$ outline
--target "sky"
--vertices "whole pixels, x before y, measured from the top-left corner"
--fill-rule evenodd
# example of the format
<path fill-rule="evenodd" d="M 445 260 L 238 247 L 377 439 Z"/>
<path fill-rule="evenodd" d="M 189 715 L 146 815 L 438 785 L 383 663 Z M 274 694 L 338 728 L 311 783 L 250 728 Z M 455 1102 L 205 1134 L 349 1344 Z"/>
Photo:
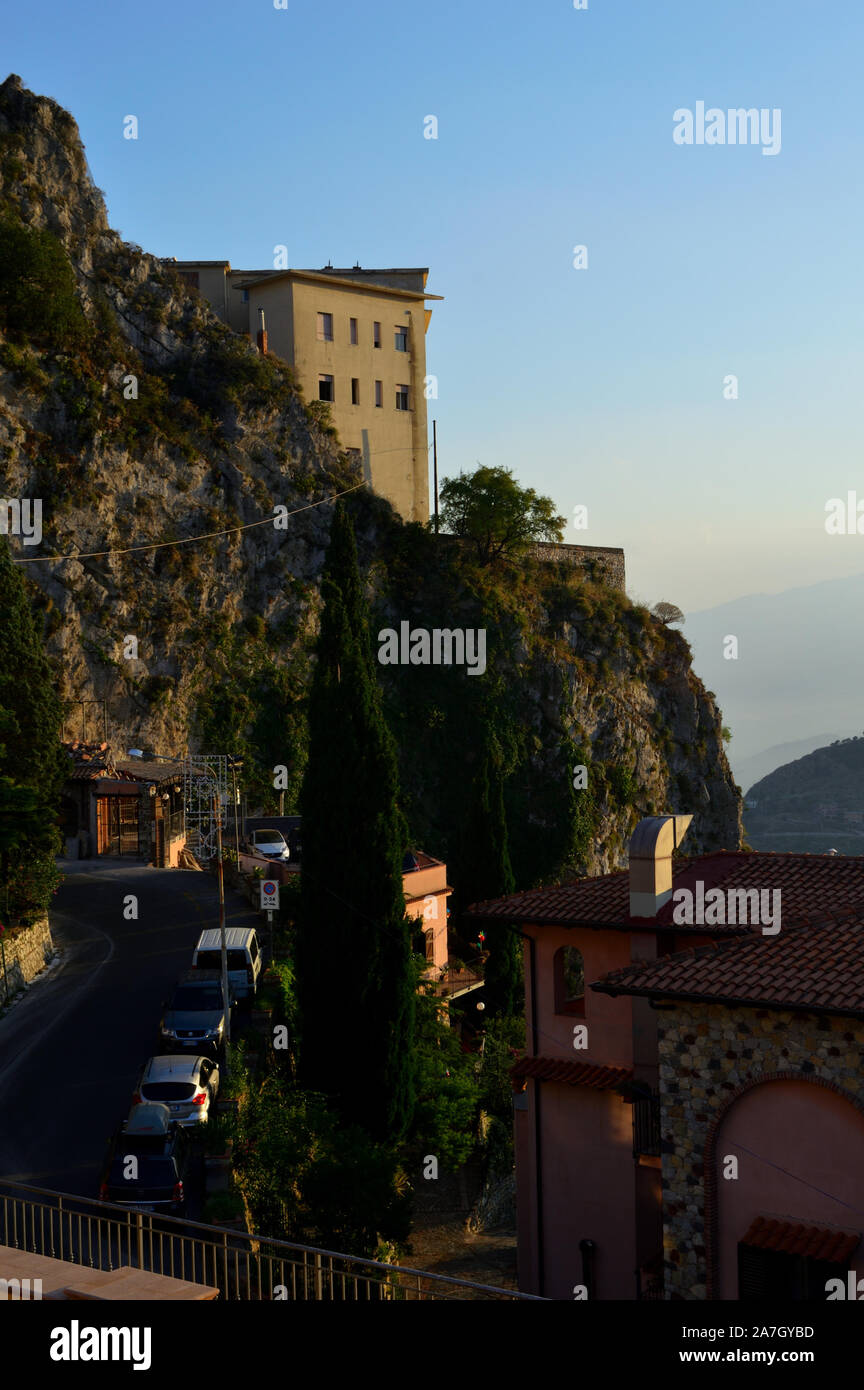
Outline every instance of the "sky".
<path fill-rule="evenodd" d="M 570 542 L 625 547 L 629 591 L 644 602 L 669 600 L 692 612 L 737 598 L 864 572 L 864 535 L 827 535 L 825 503 L 864 486 L 860 462 L 862 381 L 860 239 L 862 225 L 860 83 L 864 12 L 853 0 L 729 0 L 723 5 L 627 0 L 552 0 L 417 4 L 242 0 L 120 6 L 88 0 L 13 8 L 6 0 L 0 66 L 73 112 L 114 227 L 153 254 L 266 268 L 282 243 L 291 265 L 429 266 L 428 291 L 438 294 L 427 339 L 427 370 L 435 376 L 441 476 L 498 464 L 557 503 Z M 707 108 L 780 111 L 779 152 L 765 155 L 762 144 L 676 144 L 676 113 L 701 103 Z M 124 117 L 138 116 L 138 140 L 123 139 Z M 572 526 L 578 506 L 588 507 L 588 530 Z M 574 268 L 575 246 L 587 247 L 587 266 Z M 428 115 L 437 118 L 437 139 L 424 139 Z"/>

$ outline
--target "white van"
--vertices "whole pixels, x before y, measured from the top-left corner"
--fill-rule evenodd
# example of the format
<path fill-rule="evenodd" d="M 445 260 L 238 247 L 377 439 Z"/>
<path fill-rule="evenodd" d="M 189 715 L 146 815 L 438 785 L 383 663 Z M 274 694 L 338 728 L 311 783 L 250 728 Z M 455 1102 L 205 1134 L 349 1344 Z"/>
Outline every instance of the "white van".
<path fill-rule="evenodd" d="M 225 927 L 229 986 L 232 997 L 238 1000 L 254 998 L 262 966 L 260 946 L 255 927 Z M 221 971 L 221 935 L 218 927 L 203 931 L 194 950 L 192 965 L 196 969 Z"/>

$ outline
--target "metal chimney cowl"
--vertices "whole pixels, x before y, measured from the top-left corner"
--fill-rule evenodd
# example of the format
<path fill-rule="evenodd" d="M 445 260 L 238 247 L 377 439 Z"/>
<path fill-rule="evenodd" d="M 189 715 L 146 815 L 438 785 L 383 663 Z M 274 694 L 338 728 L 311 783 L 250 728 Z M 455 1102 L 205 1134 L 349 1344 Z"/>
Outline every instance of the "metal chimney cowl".
<path fill-rule="evenodd" d="M 672 853 L 681 842 L 693 818 L 689 815 L 650 816 L 642 819 L 636 827 L 630 840 L 629 855 L 630 917 L 655 917 L 658 911 L 672 896 Z"/>

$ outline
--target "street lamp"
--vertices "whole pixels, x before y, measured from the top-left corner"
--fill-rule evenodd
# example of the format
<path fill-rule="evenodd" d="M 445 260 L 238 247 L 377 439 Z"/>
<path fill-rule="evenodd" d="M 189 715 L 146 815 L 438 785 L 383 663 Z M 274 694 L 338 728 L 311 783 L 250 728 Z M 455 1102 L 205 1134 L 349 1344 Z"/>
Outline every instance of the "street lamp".
<path fill-rule="evenodd" d="M 212 813 L 215 821 L 217 837 L 217 874 L 219 905 L 219 925 L 221 949 L 221 977 L 226 1044 L 231 1042 L 231 1016 L 227 958 L 227 947 L 225 929 L 225 906 L 221 827 L 221 807 L 217 805 L 217 794 L 218 780 L 214 771 L 205 764 L 193 763 L 192 759 L 179 760 L 161 755 L 149 754 L 147 760 L 172 762 L 187 761 L 191 771 L 207 777 L 212 782 L 211 793 Z M 128 750 L 128 756 L 141 759 L 144 755 L 141 749 Z"/>

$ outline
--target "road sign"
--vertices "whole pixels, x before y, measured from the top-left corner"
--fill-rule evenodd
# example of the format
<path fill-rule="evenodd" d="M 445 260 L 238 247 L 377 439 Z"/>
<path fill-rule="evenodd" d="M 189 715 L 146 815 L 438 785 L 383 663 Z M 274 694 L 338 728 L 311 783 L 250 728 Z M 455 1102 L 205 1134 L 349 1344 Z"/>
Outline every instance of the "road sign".
<path fill-rule="evenodd" d="M 260 884 L 260 906 L 262 910 L 269 910 L 278 909 L 279 905 L 279 883 L 273 880 L 263 879 Z"/>

